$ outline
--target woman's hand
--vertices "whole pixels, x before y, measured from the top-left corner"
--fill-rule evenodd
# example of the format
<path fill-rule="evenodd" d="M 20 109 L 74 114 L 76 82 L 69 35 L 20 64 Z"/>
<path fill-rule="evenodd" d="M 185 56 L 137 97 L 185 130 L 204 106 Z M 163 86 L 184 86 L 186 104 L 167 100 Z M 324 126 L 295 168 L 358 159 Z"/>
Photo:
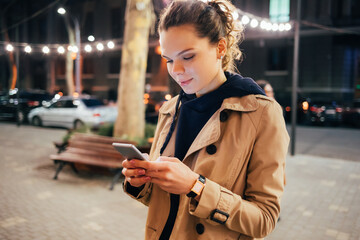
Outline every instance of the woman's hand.
<path fill-rule="evenodd" d="M 165 191 L 175 194 L 185 194 L 189 193 L 192 187 L 199 176 L 198 174 L 192 171 L 189 167 L 182 163 L 179 159 L 170 157 L 160 157 L 155 161 L 139 161 L 133 162 L 134 167 L 130 175 L 138 177 L 132 177 L 133 183 L 137 185 L 141 183 L 144 184 L 151 177 L 151 182 L 156 184 Z M 138 170 L 143 169 L 145 170 L 145 177 L 142 171 Z M 129 184 L 133 185 L 132 183 Z"/>
<path fill-rule="evenodd" d="M 143 162 L 143 160 L 138 160 L 134 159 L 128 160 L 127 159 L 122 162 L 123 169 L 122 172 L 127 182 L 134 187 L 139 187 L 143 185 L 151 180 L 151 178 L 147 176 L 145 176 L 145 169 L 140 167 L 136 167 L 138 161 L 139 162 Z M 144 154 L 145 158 L 147 158 L 148 160 L 148 156 Z"/>

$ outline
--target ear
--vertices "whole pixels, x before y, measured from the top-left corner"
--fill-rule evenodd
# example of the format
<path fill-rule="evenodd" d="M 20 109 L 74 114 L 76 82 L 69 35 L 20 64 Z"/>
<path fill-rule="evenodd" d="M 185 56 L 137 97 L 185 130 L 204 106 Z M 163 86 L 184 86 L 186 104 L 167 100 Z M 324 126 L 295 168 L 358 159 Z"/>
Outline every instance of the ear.
<path fill-rule="evenodd" d="M 225 38 L 221 38 L 218 43 L 217 50 L 217 55 L 218 59 L 220 59 L 226 54 L 227 48 L 227 43 Z"/>

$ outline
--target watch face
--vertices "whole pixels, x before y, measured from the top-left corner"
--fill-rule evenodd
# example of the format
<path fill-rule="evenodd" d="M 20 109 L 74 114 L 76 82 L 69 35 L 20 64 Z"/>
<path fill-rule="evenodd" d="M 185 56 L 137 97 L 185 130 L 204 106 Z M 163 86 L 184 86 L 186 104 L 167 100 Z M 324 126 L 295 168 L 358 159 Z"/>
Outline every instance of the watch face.
<path fill-rule="evenodd" d="M 198 181 L 197 181 L 195 185 L 193 187 L 192 191 L 196 193 L 198 195 L 199 195 L 201 191 L 204 186 L 204 184 Z"/>

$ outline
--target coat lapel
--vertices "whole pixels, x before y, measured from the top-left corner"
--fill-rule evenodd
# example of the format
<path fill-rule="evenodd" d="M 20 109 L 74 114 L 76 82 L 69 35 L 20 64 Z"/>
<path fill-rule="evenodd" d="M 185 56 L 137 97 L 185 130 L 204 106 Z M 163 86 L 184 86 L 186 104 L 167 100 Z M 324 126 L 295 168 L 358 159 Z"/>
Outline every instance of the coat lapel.
<path fill-rule="evenodd" d="M 256 95 L 249 95 L 242 97 L 234 97 L 228 98 L 224 100 L 222 105 L 219 110 L 217 110 L 204 126 L 199 133 L 193 142 L 185 156 L 184 160 L 193 153 L 219 140 L 221 132 L 220 123 L 220 113 L 224 110 L 228 110 L 240 112 L 249 112 L 254 111 L 258 108 L 259 104 L 256 100 Z"/>

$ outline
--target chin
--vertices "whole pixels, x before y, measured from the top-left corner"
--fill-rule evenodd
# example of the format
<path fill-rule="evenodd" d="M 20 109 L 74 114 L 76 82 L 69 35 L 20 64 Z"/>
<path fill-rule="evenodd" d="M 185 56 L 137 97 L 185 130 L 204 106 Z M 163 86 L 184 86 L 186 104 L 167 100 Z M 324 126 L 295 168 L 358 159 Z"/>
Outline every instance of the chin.
<path fill-rule="evenodd" d="M 187 94 L 194 94 L 197 92 L 195 90 L 183 88 L 181 89 Z"/>

